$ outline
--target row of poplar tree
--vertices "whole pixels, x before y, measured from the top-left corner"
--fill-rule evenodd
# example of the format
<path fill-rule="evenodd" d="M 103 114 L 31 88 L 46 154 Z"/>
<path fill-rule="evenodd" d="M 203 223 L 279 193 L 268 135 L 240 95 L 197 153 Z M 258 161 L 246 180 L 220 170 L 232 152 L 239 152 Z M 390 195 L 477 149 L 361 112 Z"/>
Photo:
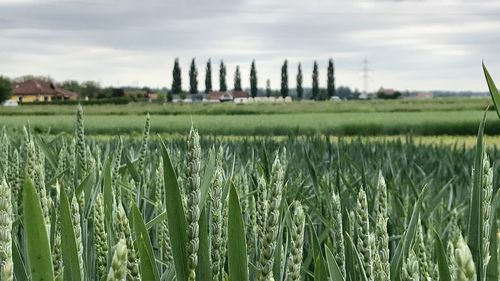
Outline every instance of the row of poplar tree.
<path fill-rule="evenodd" d="M 182 87 L 181 69 L 179 64 L 179 60 L 177 57 L 174 63 L 172 84 L 171 91 L 172 94 L 179 94 L 183 92 Z M 327 85 L 326 92 L 329 98 L 335 95 L 335 88 L 334 65 L 333 59 L 329 59 L 327 71 Z M 194 94 L 198 93 L 198 72 L 194 57 L 191 62 L 189 73 L 189 78 L 190 84 L 189 93 Z M 312 76 L 312 88 L 311 86 L 312 99 L 320 99 L 319 76 L 318 63 L 314 61 Z M 289 96 L 288 77 L 288 61 L 285 60 L 281 69 L 281 83 L 280 93 L 283 98 Z M 250 77 L 250 93 L 252 97 L 256 97 L 258 93 L 256 64 L 254 59 L 251 64 Z M 298 99 L 302 99 L 304 95 L 302 67 L 299 62 L 296 77 L 296 91 Z M 213 91 L 212 82 L 212 66 L 210 58 L 206 64 L 205 89 L 205 93 L 209 93 Z M 222 60 L 219 69 L 219 91 L 228 91 L 226 80 L 226 66 Z M 236 66 L 233 91 L 242 91 L 241 80 L 240 66 Z M 270 97 L 272 92 L 269 78 L 266 82 L 266 96 Z"/>

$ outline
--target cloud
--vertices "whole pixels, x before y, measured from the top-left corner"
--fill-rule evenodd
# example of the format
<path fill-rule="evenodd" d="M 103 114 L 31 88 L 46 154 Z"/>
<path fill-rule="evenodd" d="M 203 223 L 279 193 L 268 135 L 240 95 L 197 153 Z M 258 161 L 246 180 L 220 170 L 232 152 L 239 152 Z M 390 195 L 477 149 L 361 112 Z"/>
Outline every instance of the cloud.
<path fill-rule="evenodd" d="M 198 1 L 148 0 L 144 1 L 116 0 L 93 1 L 89 0 L 16 0 L 0 2 L 0 54 L 2 58 L 0 73 L 15 76 L 31 73 L 50 75 L 58 80 L 71 79 L 100 81 L 105 85 L 119 85 L 134 84 L 154 86 L 170 86 L 173 61 L 175 57 L 180 57 L 186 88 L 188 67 L 192 56 L 197 58 L 201 85 L 204 78 L 204 64 L 209 57 L 216 64 L 222 59 L 228 64 L 228 81 L 230 85 L 235 65 L 241 65 L 244 86 L 248 86 L 248 74 L 251 60 L 256 59 L 261 87 L 269 77 L 275 87 L 279 85 L 281 63 L 286 57 L 289 61 L 290 88 L 294 86 L 296 67 L 300 61 L 303 65 L 305 85 L 309 83 L 313 60 L 320 62 L 320 74 L 324 75 L 328 58 L 335 58 L 337 80 L 339 84 L 362 88 L 361 76 L 362 61 L 365 56 L 371 61 L 370 89 L 382 86 L 404 89 L 463 89 L 486 90 L 479 65 L 483 57 L 491 69 L 500 68 L 500 55 L 496 50 L 500 40 L 495 34 L 500 26 L 500 5 L 492 1 L 380 1 L 314 0 L 306 2 L 294 0 L 284 2 L 276 0 L 214 0 Z"/>

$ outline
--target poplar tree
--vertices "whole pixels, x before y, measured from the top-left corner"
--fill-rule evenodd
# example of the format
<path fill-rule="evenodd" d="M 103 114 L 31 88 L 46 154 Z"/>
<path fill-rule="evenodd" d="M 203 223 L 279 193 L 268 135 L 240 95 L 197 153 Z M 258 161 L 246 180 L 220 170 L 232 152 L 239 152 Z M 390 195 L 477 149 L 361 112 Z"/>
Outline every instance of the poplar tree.
<path fill-rule="evenodd" d="M 253 60 L 251 66 L 250 76 L 250 80 L 251 96 L 255 98 L 256 97 L 258 93 L 257 82 L 257 75 L 255 63 L 255 60 Z"/>
<path fill-rule="evenodd" d="M 316 100 L 319 98 L 319 93 L 318 72 L 318 66 L 316 61 L 314 61 L 313 71 L 312 78 L 312 97 L 315 101 Z"/>
<path fill-rule="evenodd" d="M 239 65 L 238 67 L 237 65 L 234 77 L 234 91 L 242 91 L 241 82 L 241 74 L 239 69 Z"/>
<path fill-rule="evenodd" d="M 211 62 L 210 58 L 207 62 L 206 67 L 205 85 L 205 93 L 209 93 L 212 92 L 212 79 L 211 66 Z"/>
<path fill-rule="evenodd" d="M 195 62 L 195 60 L 193 57 L 191 64 L 189 73 L 190 83 L 190 88 L 189 92 L 192 94 L 194 94 L 198 93 L 198 83 L 197 79 L 198 73 Z"/>
<path fill-rule="evenodd" d="M 173 78 L 171 90 L 173 94 L 178 94 L 182 92 L 181 73 L 181 69 L 179 65 L 179 60 L 180 59 L 176 58 L 174 63 L 173 74 Z"/>
<path fill-rule="evenodd" d="M 303 79 L 301 66 L 300 62 L 298 66 L 298 71 L 296 79 L 297 83 L 297 90 L 296 88 L 297 94 L 297 96 L 300 101 L 303 97 L 303 87 L 302 85 Z"/>
<path fill-rule="evenodd" d="M 266 84 L 266 96 L 269 97 L 270 97 L 272 92 L 271 88 L 271 84 L 270 79 L 267 79 Z"/>
<path fill-rule="evenodd" d="M 330 98 L 335 95 L 335 85 L 334 68 L 334 64 L 333 59 L 330 58 L 329 61 L 327 72 L 327 89 L 328 97 Z"/>
<path fill-rule="evenodd" d="M 224 92 L 227 91 L 226 76 L 226 67 L 223 62 L 224 61 L 221 61 L 220 68 L 219 77 L 219 81 L 220 91 Z"/>
<path fill-rule="evenodd" d="M 285 60 L 281 70 L 281 95 L 284 99 L 287 95 L 288 97 L 288 81 L 287 64 L 287 60 Z"/>

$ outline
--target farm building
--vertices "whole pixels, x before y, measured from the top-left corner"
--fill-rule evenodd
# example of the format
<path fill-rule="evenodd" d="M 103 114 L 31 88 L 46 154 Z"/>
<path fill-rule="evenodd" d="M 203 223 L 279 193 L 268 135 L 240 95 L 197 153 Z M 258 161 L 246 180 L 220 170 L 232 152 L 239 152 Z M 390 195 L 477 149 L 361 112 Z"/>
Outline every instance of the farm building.
<path fill-rule="evenodd" d="M 53 83 L 36 79 L 32 79 L 26 81 L 12 84 L 12 95 L 11 100 L 19 102 L 28 102 L 43 101 L 48 102 L 52 100 L 75 100 L 78 98 L 78 94 L 70 91 L 65 90 L 57 86 Z"/>
<path fill-rule="evenodd" d="M 216 91 L 214 92 L 210 92 L 208 95 L 207 99 L 210 101 L 220 102 L 233 101 L 237 103 L 240 103 L 246 100 L 250 97 L 249 93 L 245 91 L 230 91 L 224 92 L 220 91 Z"/>

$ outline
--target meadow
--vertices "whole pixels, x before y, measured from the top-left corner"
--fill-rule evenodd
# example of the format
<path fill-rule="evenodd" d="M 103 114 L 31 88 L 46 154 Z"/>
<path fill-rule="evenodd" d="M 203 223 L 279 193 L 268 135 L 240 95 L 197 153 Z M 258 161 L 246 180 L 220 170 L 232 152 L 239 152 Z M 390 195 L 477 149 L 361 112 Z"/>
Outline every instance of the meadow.
<path fill-rule="evenodd" d="M 476 135 L 478 123 L 484 111 L 477 111 L 439 111 L 403 112 L 329 113 L 299 113 L 236 115 L 209 115 L 203 114 L 191 115 L 187 114 L 175 115 L 151 115 L 153 132 L 164 134 L 187 133 L 192 124 L 196 124 L 200 132 L 205 135 L 261 136 L 272 135 L 276 136 L 321 134 L 336 135 L 403 135 L 407 134 L 420 135 Z M 74 130 L 74 120 L 72 115 L 10 115 L 0 117 L 0 127 L 5 126 L 12 130 L 21 131 L 22 127 L 28 124 L 35 132 L 55 134 L 63 132 L 71 134 Z M 86 119 L 86 129 L 89 133 L 103 135 L 130 134 L 141 135 L 144 117 L 139 115 L 89 115 Z M 500 122 L 495 118 L 494 114 L 490 114 L 485 130 L 487 134 L 500 134 Z"/>
<path fill-rule="evenodd" d="M 144 115 L 148 113 L 152 115 L 235 115 L 243 114 L 245 115 L 276 114 L 309 113 L 380 112 L 404 112 L 427 111 L 460 111 L 464 110 L 473 111 L 478 110 L 483 111 L 487 106 L 492 104 L 491 99 L 487 98 L 434 98 L 432 99 L 409 99 L 387 100 L 351 100 L 338 102 L 334 101 L 318 102 L 307 100 L 289 103 L 252 103 L 246 104 L 222 103 L 162 104 L 157 102 L 153 103 L 135 103 L 115 105 L 111 104 L 103 105 L 85 105 L 85 101 L 81 102 L 85 109 L 86 116 L 95 115 Z M 53 105 L 47 103 L 35 105 L 25 104 L 19 107 L 0 107 L 0 115 L 74 115 L 75 105 Z"/>
<path fill-rule="evenodd" d="M 102 135 L 140 135 L 143 127 L 143 116 L 150 113 L 152 121 L 152 132 L 163 134 L 187 134 L 191 124 L 195 124 L 202 135 L 233 136 L 277 136 L 322 134 L 351 136 L 358 135 L 366 136 L 373 135 L 476 135 L 477 126 L 484 110 L 492 103 L 489 99 L 455 99 L 364 101 L 318 102 L 305 101 L 301 102 L 268 104 L 235 104 L 231 103 L 213 104 L 146 104 L 136 103 L 125 105 L 95 105 L 85 106 L 87 132 Z M 53 134 L 62 133 L 73 133 L 75 106 L 53 105 L 24 105 L 17 108 L 0 108 L 0 126 L 6 126 L 10 129 L 20 131 L 23 126 L 29 124 L 35 132 Z M 500 134 L 499 122 L 490 115 L 485 131 L 488 134 Z M 492 105 L 489 110 L 495 110 Z"/>

